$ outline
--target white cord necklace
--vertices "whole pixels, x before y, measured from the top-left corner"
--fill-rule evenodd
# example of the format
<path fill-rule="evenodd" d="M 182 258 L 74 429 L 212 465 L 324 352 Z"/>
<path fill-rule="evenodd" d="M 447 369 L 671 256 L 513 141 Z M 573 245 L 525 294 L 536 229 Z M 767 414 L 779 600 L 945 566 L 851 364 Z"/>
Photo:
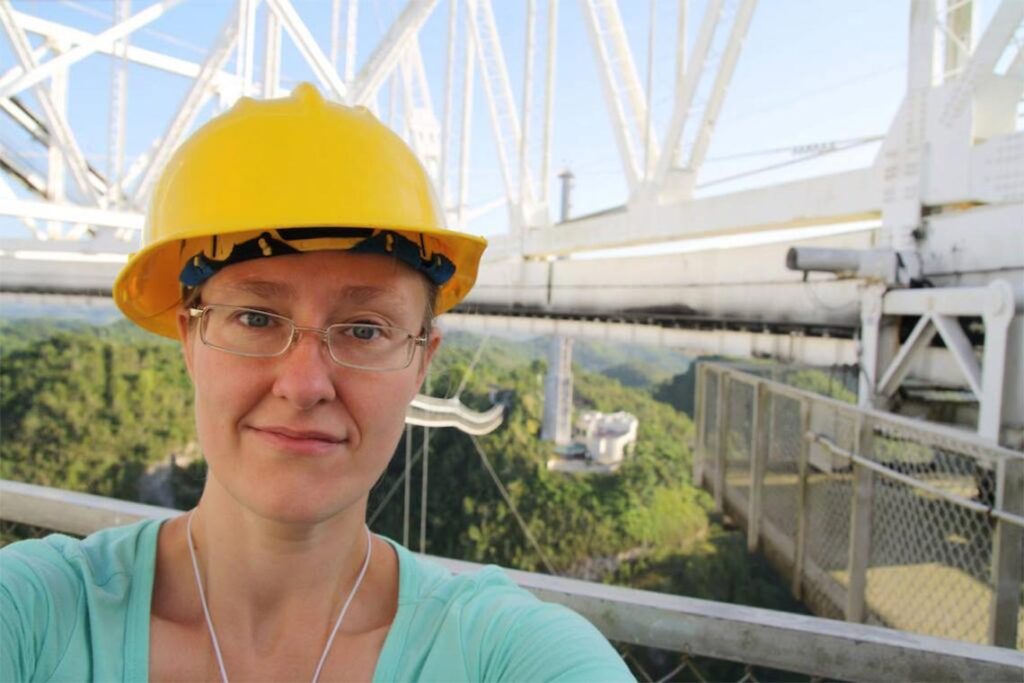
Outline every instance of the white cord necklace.
<path fill-rule="evenodd" d="M 194 510 L 188 516 L 186 527 L 190 555 L 201 604 L 212 642 L 214 651 L 220 671 L 222 683 L 229 683 L 220 647 L 212 621 L 198 567 L 192 533 L 192 522 Z M 334 640 L 348 609 L 364 578 L 369 564 L 372 551 L 372 536 L 367 527 L 367 549 L 361 569 L 351 590 L 343 605 L 323 651 L 312 679 L 312 683 L 317 683 L 322 670 Z"/>

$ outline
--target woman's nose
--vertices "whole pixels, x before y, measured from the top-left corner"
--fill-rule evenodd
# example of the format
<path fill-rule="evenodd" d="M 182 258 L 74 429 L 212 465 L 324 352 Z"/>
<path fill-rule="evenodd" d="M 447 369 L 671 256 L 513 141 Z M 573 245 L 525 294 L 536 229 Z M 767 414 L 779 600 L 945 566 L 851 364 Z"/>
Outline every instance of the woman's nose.
<path fill-rule="evenodd" d="M 303 410 L 311 408 L 319 403 L 333 400 L 337 395 L 333 379 L 334 370 L 338 367 L 330 357 L 323 335 L 314 331 L 300 331 L 278 365 L 278 375 L 275 379 L 273 392 L 276 397 L 284 398 Z"/>

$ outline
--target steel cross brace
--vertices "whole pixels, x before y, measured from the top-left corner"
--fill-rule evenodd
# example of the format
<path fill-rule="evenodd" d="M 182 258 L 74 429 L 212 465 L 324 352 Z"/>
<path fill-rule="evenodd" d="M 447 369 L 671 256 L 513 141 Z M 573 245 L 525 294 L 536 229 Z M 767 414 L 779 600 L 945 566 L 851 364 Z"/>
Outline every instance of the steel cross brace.
<path fill-rule="evenodd" d="M 928 347 L 935 335 L 939 334 L 979 403 L 978 434 L 995 442 L 999 441 L 1005 372 L 1008 349 L 1008 327 L 1014 315 L 1013 288 L 1004 280 L 997 280 L 985 287 L 959 287 L 895 290 L 882 294 L 880 303 L 871 304 L 872 293 L 866 293 L 863 320 L 864 329 L 862 354 L 862 366 L 868 378 L 872 397 L 884 400 L 895 393 L 919 354 Z M 888 363 L 879 354 L 881 320 L 883 316 L 920 316 L 913 331 Z M 981 316 L 985 325 L 985 340 L 982 362 L 980 367 L 973 347 L 956 319 L 963 316 Z M 871 382 L 876 370 L 881 371 L 881 380 Z"/>
<path fill-rule="evenodd" d="M 48 90 L 38 82 L 33 86 L 38 100 L 50 125 L 50 129 L 66 161 L 76 183 L 87 199 L 94 203 L 98 203 L 99 195 L 88 180 L 88 166 L 84 156 L 77 144 L 66 118 L 53 101 Z M 7 33 L 18 59 L 26 73 L 32 72 L 37 66 L 27 38 L 13 17 L 9 3 L 0 1 L 0 22 Z"/>

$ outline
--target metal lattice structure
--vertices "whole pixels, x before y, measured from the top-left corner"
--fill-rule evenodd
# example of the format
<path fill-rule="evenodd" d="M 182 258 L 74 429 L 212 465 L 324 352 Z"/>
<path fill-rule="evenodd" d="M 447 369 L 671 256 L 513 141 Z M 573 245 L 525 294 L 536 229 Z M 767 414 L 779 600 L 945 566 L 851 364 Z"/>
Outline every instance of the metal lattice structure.
<path fill-rule="evenodd" d="M 761 548 L 792 580 L 793 591 L 819 614 L 950 638 L 1024 648 L 1024 601 L 1022 587 L 1024 519 L 1024 454 L 991 445 L 969 434 L 897 417 L 816 395 L 727 366 L 702 362 L 698 381 L 697 480 L 709 482 L 719 506 L 746 522 L 750 549 Z"/>
<path fill-rule="evenodd" d="M 190 43 L 174 20 L 197 21 L 189 0 L 116 0 L 88 7 L 70 0 L 45 5 L 1 0 L 0 128 L 19 140 L 0 135 L 0 214 L 8 217 L 0 270 L 0 291 L 91 292 L 107 290 L 122 260 L 137 245 L 147 199 L 169 154 L 188 132 L 241 97 L 282 97 L 297 80 L 314 80 L 333 100 L 370 107 L 409 141 L 436 182 L 452 227 L 491 234 L 491 248 L 469 305 L 501 314 L 622 316 L 646 325 L 649 310 L 663 310 L 688 330 L 712 322 L 707 339 L 683 339 L 694 351 L 725 347 L 821 364 L 823 344 L 836 364 L 853 352 L 865 369 L 862 402 L 885 409 L 906 379 L 968 389 L 982 406 L 976 430 L 999 443 L 1024 444 L 1024 366 L 1009 354 L 1023 344 L 1024 240 L 1018 226 L 1024 203 L 1024 142 L 1020 104 L 1024 86 L 1024 5 L 1018 0 L 999 0 L 983 26 L 979 1 L 908 0 L 906 93 L 884 135 L 794 147 L 792 162 L 813 161 L 861 144 L 878 146 L 868 166 L 716 195 L 700 184 L 748 38 L 758 31 L 758 17 L 776 10 L 752 0 L 649 0 L 646 41 L 636 39 L 636 5 L 609 0 L 524 0 L 521 5 L 490 0 L 410 0 L 385 16 L 365 1 L 244 0 L 218 5 L 219 26 L 188 26 L 202 43 Z M 626 201 L 593 214 L 555 222 L 549 204 L 561 170 L 552 165 L 553 140 L 578 131 L 555 129 L 558 88 L 583 78 L 600 84 L 592 115 L 606 121 Z M 812 244 L 851 255 L 839 277 L 786 269 L 787 247 L 810 244 L 796 233 L 786 245 L 647 257 L 615 257 L 613 269 L 605 262 L 559 258 L 596 250 L 865 220 L 869 228 Z M 931 310 L 926 296 L 911 291 L 922 285 L 963 288 L 954 311 Z M 955 319 L 964 316 L 986 316 L 985 363 L 973 361 L 975 345 Z M 902 349 L 890 330 L 904 319 L 920 319 L 920 328 Z M 87 128 L 78 112 L 106 102 L 104 126 Z M 585 34 L 584 45 L 561 49 L 568 27 Z M 492 180 L 470 161 L 485 148 Z M 655 68 L 659 53 L 671 68 Z"/>

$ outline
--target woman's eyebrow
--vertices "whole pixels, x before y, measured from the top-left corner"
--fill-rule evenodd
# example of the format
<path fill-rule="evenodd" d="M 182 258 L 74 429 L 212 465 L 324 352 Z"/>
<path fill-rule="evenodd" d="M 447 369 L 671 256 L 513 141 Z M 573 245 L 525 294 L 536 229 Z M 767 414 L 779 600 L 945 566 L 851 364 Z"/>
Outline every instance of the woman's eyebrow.
<path fill-rule="evenodd" d="M 406 301 L 392 289 L 369 285 L 349 285 L 336 290 L 331 299 L 351 305 L 385 304 L 403 311 L 407 308 Z M 265 299 L 271 300 L 290 299 L 295 297 L 295 289 L 286 283 L 274 281 L 252 280 L 242 280 L 225 285 L 226 290 L 249 294 Z"/>
<path fill-rule="evenodd" d="M 367 285 L 361 286 L 347 286 L 337 290 L 337 298 L 342 299 L 358 304 L 364 304 L 381 300 L 386 300 L 391 303 L 400 304 L 403 302 L 401 297 L 395 294 L 394 290 Z"/>
<path fill-rule="evenodd" d="M 336 296 L 338 301 L 351 306 L 365 306 L 374 305 L 387 307 L 391 312 L 403 316 L 409 309 L 407 299 L 392 289 L 365 285 L 363 286 L 349 286 L 339 289 Z"/>
<path fill-rule="evenodd" d="M 266 299 L 283 298 L 289 298 L 293 296 L 295 290 L 286 283 L 254 280 L 243 280 L 229 284 L 225 287 L 228 289 L 250 294 Z"/>

